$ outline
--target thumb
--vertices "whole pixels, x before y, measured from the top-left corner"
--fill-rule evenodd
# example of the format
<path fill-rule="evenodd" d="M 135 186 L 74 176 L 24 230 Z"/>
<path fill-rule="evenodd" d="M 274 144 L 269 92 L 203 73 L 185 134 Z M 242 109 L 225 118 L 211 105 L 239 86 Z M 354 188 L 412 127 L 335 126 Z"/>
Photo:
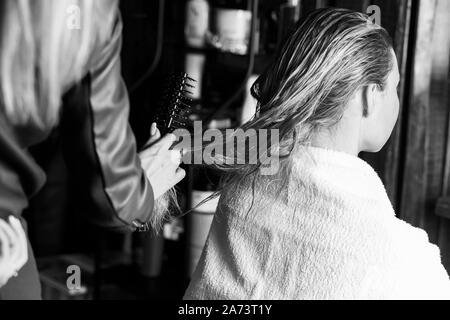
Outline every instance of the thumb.
<path fill-rule="evenodd" d="M 145 147 L 147 147 L 159 140 L 161 138 L 161 134 L 159 129 L 157 127 L 156 123 L 152 123 L 150 130 L 150 137 L 146 144 L 145 143 Z"/>

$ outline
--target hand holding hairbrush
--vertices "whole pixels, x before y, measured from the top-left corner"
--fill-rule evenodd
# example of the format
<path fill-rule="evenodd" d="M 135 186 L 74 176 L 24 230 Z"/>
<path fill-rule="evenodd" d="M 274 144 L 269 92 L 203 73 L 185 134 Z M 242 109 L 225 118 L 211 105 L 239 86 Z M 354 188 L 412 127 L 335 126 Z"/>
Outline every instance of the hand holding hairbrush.
<path fill-rule="evenodd" d="M 159 105 L 159 109 L 155 119 L 156 125 L 152 124 L 150 139 L 144 147 L 139 153 L 142 166 L 153 188 L 155 200 L 163 195 L 175 185 L 184 177 L 185 173 L 183 169 L 179 168 L 182 160 L 182 150 L 172 150 L 173 146 L 177 143 L 177 137 L 172 134 L 175 130 L 185 128 L 189 119 L 190 107 L 189 103 L 192 101 L 188 96 L 190 93 L 189 89 L 193 87 L 193 79 L 183 72 L 170 78 L 162 99 Z"/>
<path fill-rule="evenodd" d="M 193 87 L 194 80 L 185 73 L 182 73 L 171 77 L 159 107 L 157 116 L 151 128 L 151 138 L 139 154 L 142 166 L 152 186 L 155 200 L 154 213 L 152 217 L 151 225 L 156 226 L 160 226 L 164 216 L 169 212 L 168 208 L 170 203 L 176 203 L 176 194 L 173 187 L 184 178 L 186 173 L 180 166 L 182 159 L 182 150 L 171 150 L 177 142 L 176 136 L 172 134 L 176 129 L 186 128 L 191 108 L 189 104 L 192 100 L 187 96 L 192 93 L 188 90 Z"/>

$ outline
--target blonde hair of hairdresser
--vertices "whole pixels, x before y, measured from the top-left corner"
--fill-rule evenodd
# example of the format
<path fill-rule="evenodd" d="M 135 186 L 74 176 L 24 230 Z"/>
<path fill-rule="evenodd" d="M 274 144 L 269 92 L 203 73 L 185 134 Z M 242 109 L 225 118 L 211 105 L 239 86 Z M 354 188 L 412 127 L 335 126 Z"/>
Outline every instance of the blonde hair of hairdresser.
<path fill-rule="evenodd" d="M 61 97 L 66 90 L 83 76 L 86 71 L 86 66 L 95 44 L 104 40 L 111 32 L 113 23 L 114 13 L 117 9 L 116 0 L 2 0 L 0 4 L 1 8 L 0 25 L 0 108 L 12 125 L 33 125 L 42 128 L 51 127 L 58 122 Z M 79 28 L 71 28 L 69 21 L 73 14 L 79 14 L 80 22 Z"/>

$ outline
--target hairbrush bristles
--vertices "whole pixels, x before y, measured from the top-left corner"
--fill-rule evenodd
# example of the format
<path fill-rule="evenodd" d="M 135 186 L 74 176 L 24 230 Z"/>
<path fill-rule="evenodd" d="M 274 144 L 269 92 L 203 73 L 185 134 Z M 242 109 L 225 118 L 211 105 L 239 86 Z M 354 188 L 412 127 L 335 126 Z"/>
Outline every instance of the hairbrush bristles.
<path fill-rule="evenodd" d="M 171 77 L 160 106 L 160 111 L 156 119 L 157 125 L 160 130 L 162 135 L 173 132 L 174 130 L 186 127 L 191 109 L 191 104 L 192 100 L 189 96 L 193 94 L 188 88 L 194 88 L 193 84 L 195 80 L 189 77 L 186 73 L 183 72 Z"/>

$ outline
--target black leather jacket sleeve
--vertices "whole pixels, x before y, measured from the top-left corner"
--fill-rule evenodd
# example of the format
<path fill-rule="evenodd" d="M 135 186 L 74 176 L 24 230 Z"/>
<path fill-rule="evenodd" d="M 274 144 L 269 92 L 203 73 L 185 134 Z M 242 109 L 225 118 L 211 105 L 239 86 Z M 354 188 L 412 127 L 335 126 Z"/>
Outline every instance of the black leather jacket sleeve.
<path fill-rule="evenodd" d="M 108 227 L 125 227 L 134 231 L 133 222 L 145 222 L 149 220 L 153 210 L 154 198 L 152 187 L 143 170 L 138 156 L 135 138 L 128 123 L 129 113 L 129 97 L 121 73 L 120 55 L 122 39 L 122 24 L 119 15 L 110 40 L 98 48 L 92 57 L 88 74 L 83 80 L 81 84 L 69 91 L 64 98 L 64 109 L 61 124 L 63 136 L 63 148 L 67 164 L 71 172 L 83 181 L 81 185 L 85 187 L 90 201 L 94 207 L 88 217 L 95 224 Z"/>

